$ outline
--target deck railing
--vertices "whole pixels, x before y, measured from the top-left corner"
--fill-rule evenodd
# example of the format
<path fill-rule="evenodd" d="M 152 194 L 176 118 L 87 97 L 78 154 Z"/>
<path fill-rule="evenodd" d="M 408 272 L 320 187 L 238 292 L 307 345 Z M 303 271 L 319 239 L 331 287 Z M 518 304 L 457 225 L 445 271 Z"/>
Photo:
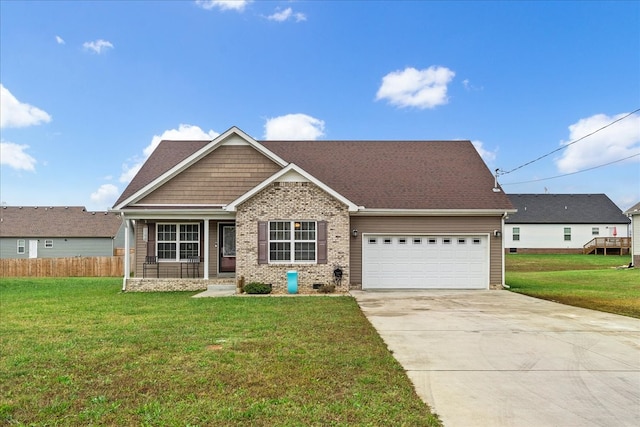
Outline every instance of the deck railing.
<path fill-rule="evenodd" d="M 596 237 L 583 246 L 583 254 L 589 254 L 594 252 L 597 254 L 600 249 L 606 255 L 608 250 L 613 250 L 614 253 L 622 254 L 624 249 L 630 249 L 631 245 L 631 237 Z"/>

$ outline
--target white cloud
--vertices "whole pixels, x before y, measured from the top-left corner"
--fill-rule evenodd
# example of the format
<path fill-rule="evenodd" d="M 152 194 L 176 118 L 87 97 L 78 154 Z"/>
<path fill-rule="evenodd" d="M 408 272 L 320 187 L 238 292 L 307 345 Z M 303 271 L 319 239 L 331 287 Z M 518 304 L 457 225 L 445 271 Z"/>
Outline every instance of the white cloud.
<path fill-rule="evenodd" d="M 113 205 L 119 195 L 119 191 L 118 187 L 112 184 L 103 184 L 94 192 L 90 195 L 90 199 L 95 203 L 99 205 L 108 207 Z"/>
<path fill-rule="evenodd" d="M 30 147 L 27 145 L 21 145 L 10 142 L 0 142 L 0 164 L 8 166 L 18 170 L 35 171 L 35 165 L 38 161 L 34 158 L 25 152 Z"/>
<path fill-rule="evenodd" d="M 392 72 L 383 77 L 381 85 L 376 95 L 376 100 L 386 99 L 393 105 L 400 107 L 416 107 L 422 109 L 431 108 L 448 103 L 447 92 L 447 84 L 455 77 L 455 72 L 445 67 L 435 66 L 428 67 L 430 68 L 420 70 L 410 67 Z"/>
<path fill-rule="evenodd" d="M 278 12 L 273 13 L 273 14 L 268 16 L 267 19 L 278 22 L 283 22 L 290 19 L 294 19 L 297 22 L 306 21 L 306 15 L 298 12 L 294 13 L 291 7 L 286 9 Z"/>
<path fill-rule="evenodd" d="M 44 122 L 51 122 L 51 115 L 42 110 L 29 104 L 18 101 L 7 88 L 0 84 L 0 128 L 13 127 L 25 127 L 40 124 Z"/>
<path fill-rule="evenodd" d="M 469 79 L 464 79 L 462 82 L 462 83 L 464 87 L 467 91 L 482 91 L 484 88 L 481 86 L 476 86 L 471 83 Z"/>
<path fill-rule="evenodd" d="M 58 36 L 56 35 L 56 42 L 59 44 L 65 44 L 64 38 L 63 40 L 60 36 Z"/>
<path fill-rule="evenodd" d="M 97 54 L 101 54 L 104 50 L 115 48 L 111 42 L 100 39 L 99 40 L 88 42 L 82 43 L 85 50 L 91 51 Z"/>
<path fill-rule="evenodd" d="M 486 150 L 483 146 L 483 142 L 479 141 L 475 140 L 477 141 L 472 141 L 472 143 L 481 157 L 485 162 L 486 163 L 490 163 L 494 161 L 495 161 L 497 154 L 497 149 L 493 151 Z"/>
<path fill-rule="evenodd" d="M 196 0 L 196 5 L 206 10 L 210 10 L 214 8 L 217 8 L 221 10 L 234 10 L 240 12 L 244 11 L 245 7 L 252 1 L 250 0 Z"/>
<path fill-rule="evenodd" d="M 212 130 L 206 132 L 197 126 L 185 124 L 180 124 L 178 129 L 165 130 L 161 135 L 154 135 L 150 143 L 143 151 L 143 156 L 134 158 L 130 161 L 134 164 L 127 163 L 123 165 L 123 172 L 118 180 L 121 182 L 129 183 L 139 170 L 144 162 L 152 153 L 162 140 L 212 140 L 220 134 Z"/>
<path fill-rule="evenodd" d="M 304 114 L 290 114 L 269 119 L 265 122 L 265 132 L 264 137 L 268 140 L 315 140 L 324 135 L 324 130 L 325 122 Z"/>
<path fill-rule="evenodd" d="M 578 142 L 569 146 L 562 152 L 562 156 L 556 160 L 556 166 L 561 173 L 570 173 L 624 158 L 640 153 L 640 114 L 634 114 Z M 567 141 L 562 141 L 561 145 L 566 145 L 599 129 L 628 114 L 623 113 L 613 116 L 608 116 L 604 114 L 599 114 L 584 118 L 569 126 L 569 136 Z M 633 158 L 638 162 L 638 158 Z"/>

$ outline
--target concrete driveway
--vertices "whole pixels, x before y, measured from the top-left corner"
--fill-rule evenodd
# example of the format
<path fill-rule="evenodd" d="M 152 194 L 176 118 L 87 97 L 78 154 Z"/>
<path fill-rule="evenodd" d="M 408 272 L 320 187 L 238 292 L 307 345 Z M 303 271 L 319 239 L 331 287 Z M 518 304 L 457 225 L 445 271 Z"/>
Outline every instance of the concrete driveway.
<path fill-rule="evenodd" d="M 557 304 L 504 291 L 351 291 L 363 311 L 413 381 L 418 394 L 441 418 L 446 427 L 489 426 L 581 426 L 640 426 L 640 320 Z"/>

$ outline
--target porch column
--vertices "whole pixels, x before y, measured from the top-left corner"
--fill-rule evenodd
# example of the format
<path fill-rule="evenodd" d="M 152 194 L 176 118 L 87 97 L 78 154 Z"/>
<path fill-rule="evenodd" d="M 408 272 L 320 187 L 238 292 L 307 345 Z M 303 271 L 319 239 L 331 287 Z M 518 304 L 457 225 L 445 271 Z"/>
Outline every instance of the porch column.
<path fill-rule="evenodd" d="M 209 278 L 209 223 L 209 219 L 204 218 L 204 267 L 203 278 L 208 281 Z"/>
<path fill-rule="evenodd" d="M 124 259 L 124 263 L 123 282 L 122 291 L 126 291 L 126 285 L 127 279 L 129 275 L 130 269 L 130 243 L 131 223 L 130 219 L 123 218 L 124 222 L 125 229 L 124 238 L 125 248 Z"/>

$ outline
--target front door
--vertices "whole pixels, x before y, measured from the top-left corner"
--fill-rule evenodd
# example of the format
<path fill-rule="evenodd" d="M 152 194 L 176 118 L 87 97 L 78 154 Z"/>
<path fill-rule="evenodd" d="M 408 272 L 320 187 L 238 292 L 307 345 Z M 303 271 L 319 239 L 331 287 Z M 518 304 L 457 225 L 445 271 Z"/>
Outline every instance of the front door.
<path fill-rule="evenodd" d="M 235 224 L 219 224 L 219 240 L 218 244 L 219 250 L 219 272 L 224 273 L 234 273 L 236 265 L 236 229 Z"/>

